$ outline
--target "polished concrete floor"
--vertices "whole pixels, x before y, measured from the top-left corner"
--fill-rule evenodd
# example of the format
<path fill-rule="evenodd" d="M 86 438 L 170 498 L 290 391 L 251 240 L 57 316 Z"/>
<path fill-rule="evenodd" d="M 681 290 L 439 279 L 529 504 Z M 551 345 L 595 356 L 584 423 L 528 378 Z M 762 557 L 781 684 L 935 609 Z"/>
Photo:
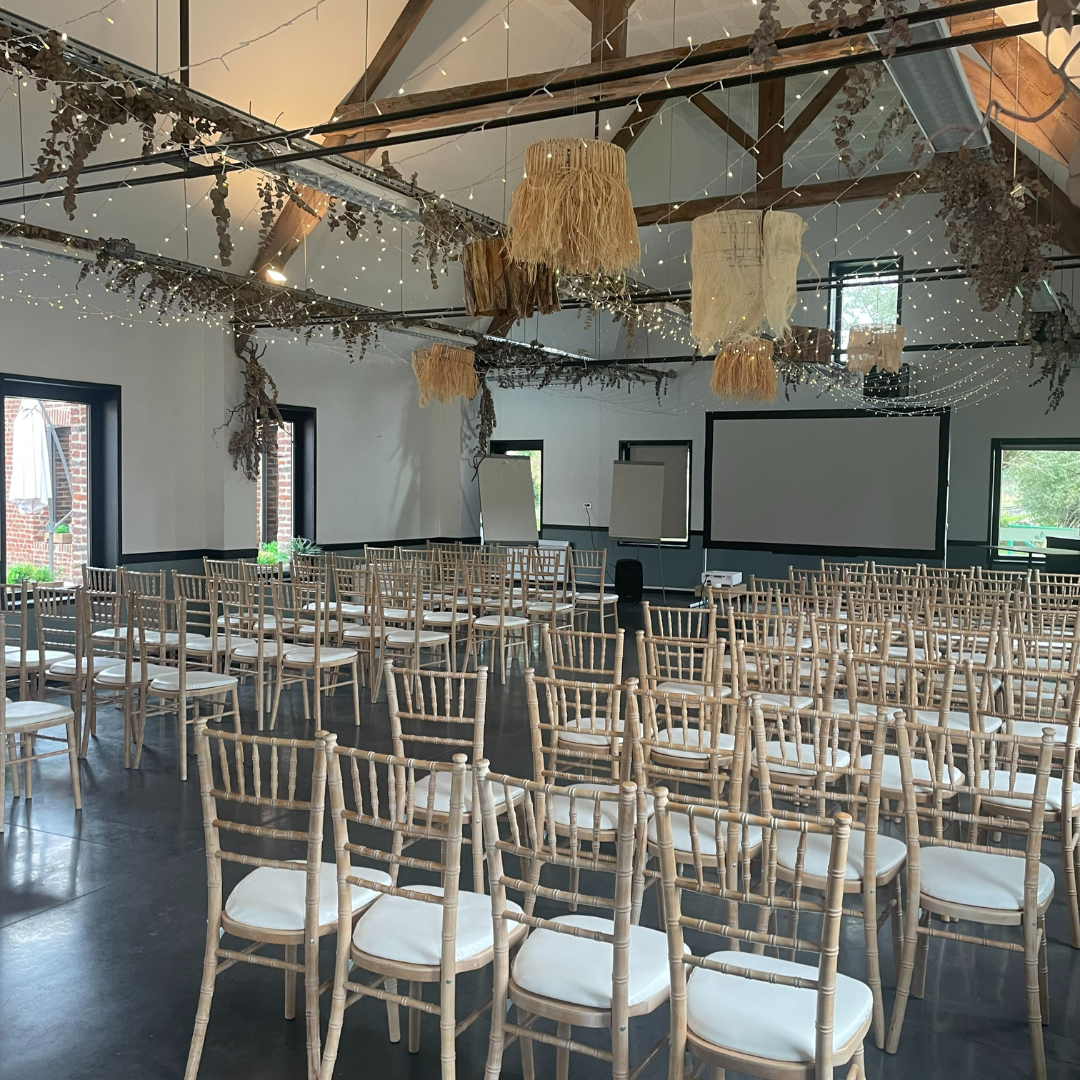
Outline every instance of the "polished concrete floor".
<path fill-rule="evenodd" d="M 151 723 L 141 771 L 124 771 L 119 716 L 105 713 L 82 769 L 84 811 L 74 814 L 64 759 L 43 763 L 31 803 L 8 798 L 8 825 L 0 852 L 0 1076 L 5 1080 L 168 1080 L 182 1076 L 197 1002 L 206 919 L 205 864 L 197 777 L 179 783 L 175 740 L 170 729 Z M 898 1055 L 885 1055 L 866 1043 L 869 1077 L 975 1080 L 1031 1076 L 1021 956 L 952 942 L 933 941 L 925 1000 L 911 1002 Z M 220 976 L 199 1076 L 251 1080 L 299 1080 L 306 1074 L 303 1019 L 283 1020 L 281 974 L 242 964 Z M 347 1012 L 335 1077 L 436 1078 L 439 1074 L 437 1022 L 425 1016 L 420 1054 L 387 1039 L 385 1008 L 365 1001 Z M 1048 919 L 1052 1012 L 1045 1033 L 1048 1074 L 1054 1080 L 1080 1078 L 1080 953 L 1069 948 L 1061 878 Z M 529 768 L 527 723 L 521 674 L 514 672 L 504 688 L 494 679 L 489 692 L 487 747 L 494 769 L 526 775 Z M 374 707 L 364 700 L 360 729 L 353 726 L 348 698 L 340 695 L 327 710 L 326 724 L 344 743 L 389 750 L 385 697 Z M 458 1077 L 482 1075 L 487 1018 L 459 1039 Z M 663 1008 L 632 1026 L 632 1060 L 665 1029 L 668 1012 Z M 840 969 L 858 977 L 864 970 L 860 926 L 845 927 Z M 302 736 L 314 730 L 300 718 L 298 694 L 288 701 L 282 731 Z M 461 1016 L 486 988 L 487 974 L 463 977 Z M 893 982 L 890 937 L 881 933 L 886 1009 L 891 1009 Z M 570 1067 L 574 1078 L 610 1075 L 603 1064 L 575 1056 Z M 537 1049 L 538 1076 L 554 1076 L 554 1051 Z M 504 1073 L 520 1076 L 521 1061 L 515 1048 L 507 1053 Z M 666 1074 L 666 1057 L 660 1057 L 644 1075 L 653 1080 Z M 323 942 L 324 978 L 332 966 L 332 945 Z M 623 624 L 634 627 L 636 608 L 622 612 Z M 657 926 L 651 893 L 644 919 Z M 627 675 L 636 671 L 632 645 L 627 649 Z"/>

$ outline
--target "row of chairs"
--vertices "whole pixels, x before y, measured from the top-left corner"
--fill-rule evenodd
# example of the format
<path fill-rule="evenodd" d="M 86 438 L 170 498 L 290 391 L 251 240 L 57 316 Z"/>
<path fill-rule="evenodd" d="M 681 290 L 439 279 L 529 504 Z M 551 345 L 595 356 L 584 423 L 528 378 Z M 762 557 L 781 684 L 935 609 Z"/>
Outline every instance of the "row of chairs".
<path fill-rule="evenodd" d="M 1039 858 L 1048 816 L 1075 849 L 1072 785 L 1077 743 L 1076 709 L 1063 754 L 1050 739 L 927 725 L 900 710 L 846 716 L 771 706 L 750 692 L 736 700 L 654 692 L 636 685 L 527 676 L 534 777 L 493 775 L 481 756 L 486 674 L 389 671 L 393 755 L 342 747 L 324 733 L 308 744 L 196 727 L 205 810 L 220 827 L 226 802 L 307 812 L 307 830 L 264 829 L 239 822 L 233 833 L 308 844 L 304 873 L 264 856 L 231 856 L 257 869 L 222 903 L 218 833 L 207 846 L 211 889 L 206 965 L 188 1077 L 196 1073 L 217 972 L 244 958 L 286 970 L 286 1012 L 290 1010 L 290 979 L 304 969 L 310 1076 L 332 1075 L 346 1007 L 368 996 L 387 1002 L 390 1037 L 397 1038 L 399 1005 L 409 1009 L 409 1046 L 417 1049 L 421 1014 L 439 1015 L 444 1076 L 454 1075 L 454 1038 L 492 1007 L 488 1075 L 498 1075 L 505 1046 L 520 1041 L 527 1076 L 535 1041 L 557 1047 L 560 1076 L 572 1051 L 611 1061 L 613 1075 L 629 1076 L 629 1019 L 672 999 L 670 1034 L 645 1053 L 645 1062 L 670 1041 L 671 1076 L 682 1077 L 684 1049 L 711 1066 L 760 1075 L 826 1075 L 848 1061 L 861 1077 L 865 1033 L 895 1051 L 910 996 L 921 997 L 930 936 L 1023 952 L 1036 1076 L 1045 1076 L 1041 1028 L 1048 1014 L 1044 921 L 1055 879 Z M 233 897 L 261 873 L 292 873 L 294 943 L 250 934 Z M 295 945 L 337 932 L 337 956 L 325 1050 L 320 1053 L 318 952 L 297 963 Z M 868 984 L 836 972 L 840 925 L 847 916 L 864 920 Z M 454 991 L 458 974 L 493 965 L 494 999 L 457 1021 Z M 887 1030 L 876 940 L 885 921 L 892 924 L 899 987 Z M 336 913 L 322 862 L 323 791 L 329 785 L 336 857 Z M 1020 927 L 1022 941 L 976 938 L 947 928 L 953 919 Z M 310 802 L 300 801 L 297 747 L 315 755 Z M 462 752 L 450 763 L 413 757 L 411 739 Z M 573 1027 L 610 1028 L 611 1051 L 572 1039 Z M 473 850 L 473 892 L 460 888 L 460 857 L 468 832 Z M 645 895 L 655 887 L 661 930 L 642 925 Z M 219 929 L 256 943 L 240 951 L 221 944 Z M 288 761 L 288 789 L 278 775 L 259 781 L 255 769 L 282 770 Z M 269 943 L 286 944 L 284 962 L 260 955 Z M 883 779 L 888 756 L 898 761 L 899 786 Z M 448 722 L 473 728 L 460 741 L 448 741 Z M 438 983 L 437 1002 L 423 998 L 422 982 Z M 899 815 L 902 841 L 881 830 Z M 858 893 L 862 906 L 848 909 L 845 896 Z M 710 737 L 685 738 L 689 725 Z"/>

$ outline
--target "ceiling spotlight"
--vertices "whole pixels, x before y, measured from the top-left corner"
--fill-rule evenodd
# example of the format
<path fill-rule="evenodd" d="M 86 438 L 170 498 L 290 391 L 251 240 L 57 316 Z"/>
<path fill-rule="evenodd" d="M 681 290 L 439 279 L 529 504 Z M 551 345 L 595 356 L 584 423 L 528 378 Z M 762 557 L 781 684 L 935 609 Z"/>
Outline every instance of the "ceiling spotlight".
<path fill-rule="evenodd" d="M 279 269 L 272 267 L 268 267 L 265 272 L 268 279 L 273 282 L 278 283 L 284 283 L 287 279 L 285 274 Z"/>

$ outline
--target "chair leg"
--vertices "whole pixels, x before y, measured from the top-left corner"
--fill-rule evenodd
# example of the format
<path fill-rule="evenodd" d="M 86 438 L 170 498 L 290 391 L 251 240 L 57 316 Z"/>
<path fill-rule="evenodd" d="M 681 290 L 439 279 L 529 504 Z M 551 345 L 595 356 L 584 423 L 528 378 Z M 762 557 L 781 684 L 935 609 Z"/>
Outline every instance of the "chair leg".
<path fill-rule="evenodd" d="M 16 741 L 14 735 L 8 733 L 4 750 L 4 764 L 5 770 L 10 769 L 11 775 L 13 798 L 21 798 L 21 784 L 19 756 Z"/>
<path fill-rule="evenodd" d="M 865 1080 L 866 1075 L 865 1068 L 865 1054 L 864 1047 L 861 1043 L 853 1055 L 852 1061 L 857 1071 L 855 1080 Z"/>
<path fill-rule="evenodd" d="M 1039 944 L 1038 958 L 1040 1011 L 1043 1026 L 1049 1025 L 1050 1006 L 1048 990 L 1048 970 L 1047 943 L 1045 921 L 1045 916 L 1040 916 L 1038 920 Z"/>
<path fill-rule="evenodd" d="M 313 944 L 306 944 L 304 948 L 305 960 L 304 985 L 305 999 L 306 1037 L 308 1067 L 308 1080 L 319 1080 L 321 1043 L 320 1038 L 319 975 L 319 956 L 318 937 Z"/>
<path fill-rule="evenodd" d="M 184 1076 L 184 1080 L 196 1080 L 208 1022 L 210 1013 L 217 971 L 217 957 L 216 953 L 219 943 L 220 918 L 209 918 L 207 926 L 207 933 L 200 990 L 195 1022 Z"/>
<path fill-rule="evenodd" d="M 320 666 L 315 666 L 313 671 L 314 718 L 316 730 L 321 730 L 321 702 L 323 691 L 322 681 L 321 676 L 322 670 Z"/>
<path fill-rule="evenodd" d="M 873 995 L 873 1030 L 875 1045 L 882 1050 L 885 1044 L 885 1023 L 881 984 L 880 961 L 878 945 L 878 912 L 876 886 L 872 883 L 865 881 L 863 895 L 863 917 L 868 977 L 867 981 Z"/>
<path fill-rule="evenodd" d="M 270 731 L 273 731 L 276 724 L 279 708 L 284 674 L 284 668 L 279 668 L 275 682 L 273 702 L 272 707 L 269 724 Z"/>
<path fill-rule="evenodd" d="M 7 752 L 7 739 L 0 739 L 0 836 L 4 833 L 6 826 L 5 820 L 6 808 L 6 780 L 8 767 L 7 762 L 8 757 Z"/>
<path fill-rule="evenodd" d="M 187 779 L 187 704 L 186 700 L 177 699 L 176 707 L 179 729 L 179 738 L 180 778 L 185 783 Z M 196 698 L 192 705 L 197 712 L 198 707 Z"/>
<path fill-rule="evenodd" d="M 264 728 L 264 668 L 262 662 L 257 662 L 256 672 L 254 681 L 255 685 L 256 706 L 257 718 L 257 729 L 260 733 Z"/>
<path fill-rule="evenodd" d="M 420 1048 L 420 1010 L 413 1008 L 408 1009 L 408 1048 L 410 1053 L 418 1053 Z M 422 994 L 422 984 L 417 982 L 409 982 L 409 998 L 419 999 Z"/>
<path fill-rule="evenodd" d="M 893 945 L 894 973 L 898 982 L 900 976 L 901 958 L 903 947 L 903 916 L 901 878 L 898 873 L 890 885 L 892 906 L 890 917 Z"/>
<path fill-rule="evenodd" d="M 360 673 L 361 669 L 358 659 L 353 661 L 351 668 L 353 683 L 352 691 L 353 701 L 354 725 L 360 727 Z"/>
<path fill-rule="evenodd" d="M 533 1048 L 533 1040 L 526 1038 L 520 1038 L 519 1041 L 522 1065 L 523 1080 L 535 1080 L 535 1072 Z M 523 1011 L 519 1007 L 517 1014 L 519 1026 L 526 1026 L 531 1018 L 531 1014 Z M 489 1065 L 485 1080 L 497 1080 L 499 1074 L 492 1072 L 489 1056 Z"/>
<path fill-rule="evenodd" d="M 32 799 L 32 779 L 33 757 L 35 750 L 35 736 L 30 733 L 24 733 L 19 737 L 20 755 L 24 760 L 24 783 L 25 799 L 28 801 Z"/>
<path fill-rule="evenodd" d="M 560 1046 L 556 1052 L 556 1080 L 568 1080 L 570 1052 L 568 1048 Z M 558 1023 L 557 1028 L 557 1036 L 562 1039 L 570 1039 L 573 1027 L 568 1023 Z"/>
<path fill-rule="evenodd" d="M 81 800 L 81 790 L 78 761 L 78 750 L 75 719 L 68 721 L 66 725 L 68 746 L 68 753 L 73 793 L 74 807 L 77 811 L 81 811 L 82 807 Z"/>
<path fill-rule="evenodd" d="M 1038 937 L 1040 920 L 1025 920 L 1023 926 L 1025 959 L 1025 976 L 1028 1006 L 1028 1017 L 1033 1059 L 1033 1074 L 1036 1080 L 1046 1080 L 1046 1071 L 1044 1041 L 1042 1028 L 1043 1022 L 1040 1005 L 1041 994 L 1039 964 L 1039 946 Z"/>
<path fill-rule="evenodd" d="M 912 994 L 915 998 L 920 999 L 924 997 L 930 938 L 929 934 L 919 935 L 915 959 L 915 967 L 913 975 Z M 920 921 L 922 927 L 929 928 L 931 919 L 931 913 L 927 911 L 922 914 Z"/>
<path fill-rule="evenodd" d="M 401 1039 L 400 1008 L 395 1002 L 386 1001 L 389 1039 L 391 1043 L 399 1043 Z M 392 994 L 398 994 L 398 980 L 388 978 L 385 985 L 388 992 Z"/>
<path fill-rule="evenodd" d="M 917 943 L 918 897 L 908 896 L 908 906 L 897 987 L 885 1050 L 892 1055 L 896 1053 L 902 1029 L 911 988 Z"/>
<path fill-rule="evenodd" d="M 1062 868 L 1066 886 L 1066 901 L 1070 927 L 1071 942 L 1073 949 L 1080 949 L 1080 902 L 1078 896 L 1076 849 L 1074 845 L 1074 835 L 1070 821 L 1062 820 L 1061 828 Z"/>
<path fill-rule="evenodd" d="M 285 970 L 284 975 L 284 1017 L 288 1020 L 294 1020 L 296 1012 L 295 1008 L 296 1002 L 296 972 L 292 970 Z M 296 964 L 297 956 L 297 945 L 285 945 L 284 950 L 286 963 Z"/>

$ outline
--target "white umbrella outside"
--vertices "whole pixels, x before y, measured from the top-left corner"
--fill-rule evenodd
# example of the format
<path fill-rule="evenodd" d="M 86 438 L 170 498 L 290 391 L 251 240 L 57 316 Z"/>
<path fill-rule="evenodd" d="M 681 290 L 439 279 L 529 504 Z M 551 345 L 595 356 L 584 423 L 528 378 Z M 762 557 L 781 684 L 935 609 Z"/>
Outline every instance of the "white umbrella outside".
<path fill-rule="evenodd" d="M 24 399 L 12 426 L 12 471 L 8 498 L 20 514 L 31 514 L 49 508 L 53 493 L 51 459 L 44 408 L 37 399 Z"/>

